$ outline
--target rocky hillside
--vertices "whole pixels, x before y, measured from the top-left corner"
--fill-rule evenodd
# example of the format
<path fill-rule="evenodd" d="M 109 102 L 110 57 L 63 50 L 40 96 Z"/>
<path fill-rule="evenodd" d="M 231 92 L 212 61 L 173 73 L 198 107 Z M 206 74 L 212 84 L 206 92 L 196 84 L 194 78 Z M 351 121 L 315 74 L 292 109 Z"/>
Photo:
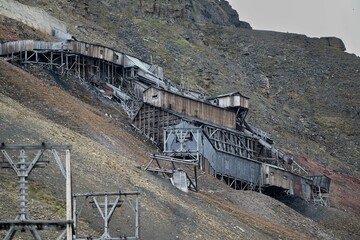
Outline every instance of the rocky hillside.
<path fill-rule="evenodd" d="M 129 129 L 128 120 L 118 110 L 119 106 L 103 98 L 84 83 L 77 82 L 73 79 L 63 82 L 51 73 L 35 66 L 23 69 L 0 60 L 0 111 L 1 141 L 8 143 L 25 143 L 32 144 L 42 142 L 73 144 L 72 167 L 74 192 L 106 191 L 129 190 L 139 190 L 141 194 L 141 239 L 265 239 L 281 237 L 292 239 L 311 238 L 324 238 L 333 239 L 337 236 L 347 237 L 356 234 L 356 225 L 349 224 L 350 234 L 339 228 L 329 232 L 326 226 L 303 216 L 274 199 L 259 193 L 235 191 L 212 177 L 201 174 L 200 183 L 202 190 L 198 193 L 185 194 L 172 186 L 169 181 L 141 170 L 149 160 L 148 154 L 157 151 L 144 138 Z M 29 180 L 29 210 L 33 219 L 64 218 L 64 198 L 63 179 L 53 162 L 48 168 L 35 170 Z M 0 204 L 1 219 L 11 219 L 15 217 L 17 205 L 16 179 L 12 171 L 2 169 L 0 176 L 0 196 L 2 200 Z M 87 220 L 82 222 L 92 235 L 97 234 L 101 231 L 100 225 L 92 210 L 83 215 Z M 16 239 L 31 239 L 29 235 L 19 234 Z M 130 230 L 122 229 L 121 234 L 131 234 Z M 112 220 L 120 223 L 122 215 Z M 45 235 L 49 240 L 54 235 Z M 293 223 L 291 227 L 287 226 L 289 222 Z"/>
<path fill-rule="evenodd" d="M 145 195 L 142 199 L 144 231 L 144 239 L 203 239 L 276 238 L 280 237 L 291 238 L 359 238 L 359 220 L 356 214 L 360 212 L 360 146 L 360 94 L 360 57 L 343 52 L 340 39 L 311 39 L 303 35 L 252 30 L 249 24 L 239 21 L 237 13 L 223 0 L 116 1 L 21 0 L 20 2 L 42 8 L 51 15 L 65 22 L 70 33 L 82 40 L 103 44 L 163 66 L 167 78 L 212 94 L 238 90 L 252 99 L 249 121 L 272 134 L 278 146 L 294 154 L 301 163 L 312 173 L 322 173 L 332 178 L 331 203 L 335 208 L 320 211 L 312 215 L 305 209 L 302 213 L 315 219 L 316 223 L 300 215 L 278 202 L 260 194 L 244 192 L 235 192 L 208 177 L 203 176 L 204 191 L 198 194 L 183 195 L 161 180 L 141 171 L 135 167 L 146 163 L 148 153 L 156 150 L 145 144 L 143 138 L 126 129 L 126 118 L 110 104 L 101 102 L 97 97 L 77 85 L 68 88 L 68 93 L 54 83 L 52 74 L 30 69 L 25 72 L 1 61 L 1 72 L 1 135 L 5 142 L 51 141 L 74 143 L 74 156 L 79 162 L 76 168 L 81 172 L 91 172 L 91 176 L 79 174 L 77 188 L 115 188 L 120 185 L 130 187 L 136 184 Z M 31 38 L 46 39 L 51 37 L 33 33 L 25 26 L 2 17 L 1 37 L 3 41 L 19 38 Z M 103 181 L 104 173 L 110 169 L 112 178 Z M 112 114 L 116 119 L 107 119 L 101 109 Z M 165 226 L 154 234 L 157 224 Z M 45 190 L 56 196 L 52 188 Z M 152 222 L 153 216 L 157 216 L 158 221 Z M 8 179 L 7 174 L 0 177 Z"/>

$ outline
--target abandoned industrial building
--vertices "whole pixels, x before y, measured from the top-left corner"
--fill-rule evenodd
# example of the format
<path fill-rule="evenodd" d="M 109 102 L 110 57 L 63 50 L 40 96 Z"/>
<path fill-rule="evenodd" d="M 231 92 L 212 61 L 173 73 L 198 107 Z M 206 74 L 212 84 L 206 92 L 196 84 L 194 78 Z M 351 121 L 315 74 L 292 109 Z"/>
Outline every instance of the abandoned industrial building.
<path fill-rule="evenodd" d="M 249 98 L 238 92 L 216 96 L 205 96 L 189 89 L 185 90 L 164 78 L 163 70 L 160 66 L 148 63 L 139 59 L 103 46 L 72 40 L 57 42 L 51 42 L 24 40 L 0 44 L 0 55 L 5 57 L 10 61 L 16 61 L 22 64 L 40 64 L 56 70 L 63 75 L 70 74 L 85 81 L 89 81 L 103 88 L 108 95 L 121 102 L 123 108 L 133 120 L 133 126 L 147 137 L 164 152 L 163 160 L 172 162 L 176 159 L 195 159 L 195 166 L 220 179 L 236 189 L 255 189 L 261 191 L 267 187 L 278 188 L 291 194 L 326 206 L 330 183 L 330 179 L 325 176 L 308 176 L 307 172 L 293 160 L 291 156 L 274 147 L 269 134 L 247 123 L 246 116 L 249 110 Z M 157 171 L 165 171 L 171 175 L 177 170 L 173 169 L 163 169 L 158 166 Z M 154 163 L 160 160 L 152 159 Z"/>
<path fill-rule="evenodd" d="M 106 94 L 120 102 L 124 110 L 132 120 L 132 124 L 136 130 L 142 133 L 162 150 L 163 155 L 153 155 L 146 169 L 150 171 L 163 173 L 182 182 L 175 181 L 177 185 L 185 185 L 191 189 L 199 190 L 197 179 L 197 170 L 202 170 L 225 182 L 235 189 L 247 189 L 261 191 L 268 189 L 273 189 L 284 192 L 321 205 L 327 205 L 330 186 L 330 179 L 325 176 L 309 176 L 307 171 L 294 161 L 292 156 L 274 147 L 274 143 L 269 134 L 249 124 L 246 119 L 250 104 L 250 99 L 239 92 L 230 93 L 217 96 L 206 96 L 195 91 L 182 88 L 164 77 L 163 69 L 157 65 L 145 62 L 137 58 L 103 46 L 72 40 L 57 42 L 51 42 L 24 40 L 0 44 L 0 55 L 10 62 L 16 62 L 22 64 L 40 64 L 56 71 L 63 76 L 68 75 L 90 82 L 103 89 Z M 179 165 L 192 165 L 194 172 L 179 170 Z"/>

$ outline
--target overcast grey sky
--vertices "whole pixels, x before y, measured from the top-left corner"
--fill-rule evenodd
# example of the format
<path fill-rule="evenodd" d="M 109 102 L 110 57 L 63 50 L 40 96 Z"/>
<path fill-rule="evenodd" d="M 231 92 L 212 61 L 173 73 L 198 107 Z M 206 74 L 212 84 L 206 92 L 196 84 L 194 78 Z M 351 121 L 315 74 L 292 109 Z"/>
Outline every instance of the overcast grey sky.
<path fill-rule="evenodd" d="M 348 53 L 354 53 L 360 57 L 360 0 L 228 0 L 233 7 L 239 14 L 241 20 L 249 22 L 253 29 L 260 30 L 270 30 L 282 32 L 286 32 L 304 34 L 310 37 L 318 37 L 333 36 L 341 38 L 345 44 Z"/>

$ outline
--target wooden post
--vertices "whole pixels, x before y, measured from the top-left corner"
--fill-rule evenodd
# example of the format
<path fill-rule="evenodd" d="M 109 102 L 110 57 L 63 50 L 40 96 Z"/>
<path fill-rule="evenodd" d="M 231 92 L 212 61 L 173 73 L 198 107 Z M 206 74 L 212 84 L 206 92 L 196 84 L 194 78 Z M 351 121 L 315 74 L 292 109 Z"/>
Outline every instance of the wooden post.
<path fill-rule="evenodd" d="M 53 69 L 53 51 L 51 51 L 50 54 L 50 64 L 52 71 Z"/>
<path fill-rule="evenodd" d="M 136 239 L 139 239 L 140 235 L 139 237 L 140 234 L 139 227 L 139 198 L 138 200 L 139 196 L 137 194 L 136 199 L 135 214 L 135 235 Z"/>
<path fill-rule="evenodd" d="M 63 66 L 64 62 L 63 55 L 63 51 L 61 51 L 61 76 L 63 74 L 64 70 L 64 64 Z"/>
<path fill-rule="evenodd" d="M 72 195 L 71 176 L 71 170 L 70 155 L 70 151 L 68 148 L 66 151 L 66 215 L 67 221 L 72 221 Z M 72 225 L 73 224 L 69 223 L 67 225 L 67 240 L 72 240 Z"/>
<path fill-rule="evenodd" d="M 69 67 L 68 66 L 68 56 L 66 53 L 65 57 L 66 61 L 66 76 L 68 76 Z"/>
<path fill-rule="evenodd" d="M 77 214 L 76 210 L 77 206 L 77 199 L 75 195 L 73 198 L 73 218 L 74 224 L 73 222 L 74 230 L 73 236 L 75 237 L 76 240 L 77 236 Z"/>

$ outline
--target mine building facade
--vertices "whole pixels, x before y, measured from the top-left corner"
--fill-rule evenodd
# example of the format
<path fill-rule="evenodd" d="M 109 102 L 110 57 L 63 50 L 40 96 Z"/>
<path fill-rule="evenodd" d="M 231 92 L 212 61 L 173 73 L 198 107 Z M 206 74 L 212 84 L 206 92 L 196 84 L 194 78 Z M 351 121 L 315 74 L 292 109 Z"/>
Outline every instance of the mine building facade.
<path fill-rule="evenodd" d="M 270 134 L 248 123 L 246 117 L 249 110 L 249 98 L 237 92 L 215 96 L 206 96 L 193 90 L 182 88 L 164 77 L 163 69 L 158 65 L 146 62 L 135 57 L 107 47 L 80 41 L 72 40 L 53 42 L 23 40 L 0 44 L 0 56 L 11 62 L 17 62 L 21 64 L 39 64 L 59 72 L 60 76 L 69 75 L 82 80 L 93 83 L 96 87 L 104 89 L 108 96 L 120 102 L 123 109 L 131 117 L 133 126 L 147 137 L 163 151 L 163 156 L 157 156 L 163 160 L 167 160 L 173 164 L 176 162 L 189 163 L 220 179 L 236 189 L 252 189 L 260 191 L 274 188 L 326 206 L 330 185 L 330 179 L 325 176 L 308 176 L 307 171 L 294 161 L 292 156 L 275 147 Z M 191 185 L 198 189 L 195 183 Z"/>

